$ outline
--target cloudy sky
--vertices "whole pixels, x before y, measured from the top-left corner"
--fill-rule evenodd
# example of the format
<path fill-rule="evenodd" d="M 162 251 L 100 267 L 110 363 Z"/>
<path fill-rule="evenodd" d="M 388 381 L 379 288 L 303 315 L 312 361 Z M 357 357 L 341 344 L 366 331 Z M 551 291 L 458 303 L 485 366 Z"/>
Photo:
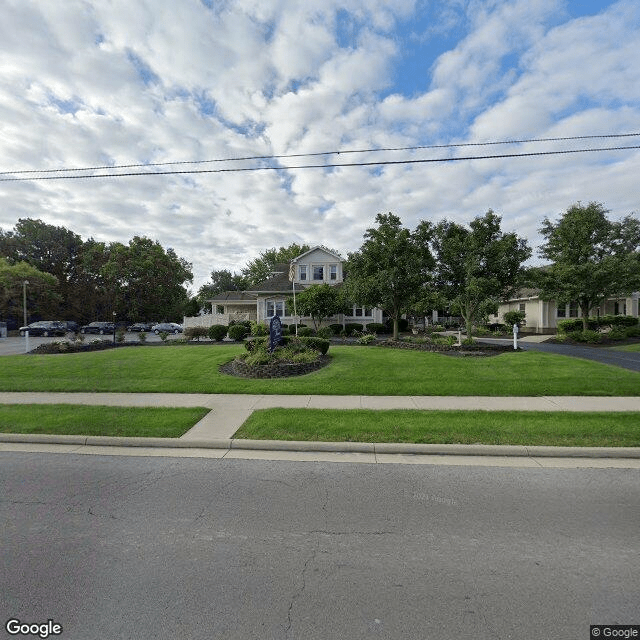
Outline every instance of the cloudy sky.
<path fill-rule="evenodd" d="M 207 280 L 212 269 L 239 270 L 262 251 L 294 242 L 326 245 L 344 253 L 358 249 L 377 212 L 394 212 L 412 229 L 421 219 L 467 222 L 491 208 L 503 217 L 503 229 L 520 233 L 536 248 L 541 242 L 537 230 L 544 215 L 555 219 L 576 200 L 604 202 L 614 219 L 638 211 L 639 149 L 512 158 L 294 169 L 295 165 L 387 162 L 639 145 L 640 137 L 611 138 L 480 146 L 476 143 L 640 132 L 640 4 L 633 0 L 119 0 L 0 0 L 0 173 L 0 229 L 11 230 L 19 218 L 35 218 L 69 228 L 86 239 L 127 242 L 135 235 L 147 235 L 194 264 L 194 291 Z M 152 172 L 166 175 L 12 181 L 6 179 Z M 15 174 L 9 172 L 92 167 L 112 167 L 75 172 Z"/>

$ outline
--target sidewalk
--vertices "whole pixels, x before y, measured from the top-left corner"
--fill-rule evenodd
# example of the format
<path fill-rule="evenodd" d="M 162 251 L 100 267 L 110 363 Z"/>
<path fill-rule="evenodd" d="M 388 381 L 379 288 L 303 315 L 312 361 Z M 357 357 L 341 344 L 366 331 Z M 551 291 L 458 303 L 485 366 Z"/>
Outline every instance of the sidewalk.
<path fill-rule="evenodd" d="M 64 452 L 130 455 L 175 455 L 180 456 L 371 462 L 377 463 L 390 462 L 436 464 L 474 464 L 510 466 L 554 466 L 575 467 L 586 466 L 640 468 L 640 448 L 533 447 L 489 445 L 430 445 L 385 443 L 258 441 L 234 439 L 233 434 L 255 410 L 271 408 L 354 409 L 482 410 L 553 411 L 640 411 L 640 397 L 543 397 L 357 396 L 186 394 L 63 393 L 0 392 L 0 404 L 81 404 L 121 406 L 207 407 L 211 412 L 178 439 L 0 434 L 0 450 L 46 450 Z"/>

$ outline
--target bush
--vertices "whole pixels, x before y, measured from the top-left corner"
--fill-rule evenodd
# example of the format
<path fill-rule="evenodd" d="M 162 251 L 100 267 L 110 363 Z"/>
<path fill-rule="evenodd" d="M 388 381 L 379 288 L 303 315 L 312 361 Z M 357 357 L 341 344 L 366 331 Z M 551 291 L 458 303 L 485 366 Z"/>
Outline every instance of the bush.
<path fill-rule="evenodd" d="M 141 343 L 145 343 L 147 339 L 147 333 L 145 332 L 139 332 L 138 337 L 139 342 Z"/>
<path fill-rule="evenodd" d="M 519 326 L 523 324 L 526 316 L 525 312 L 513 310 L 505 313 L 504 316 L 504 321 L 506 325 L 510 328 L 515 324 Z"/>
<path fill-rule="evenodd" d="M 213 325 L 208 328 L 208 334 L 209 338 L 215 341 L 219 341 L 223 340 L 226 336 L 229 328 L 225 325 Z"/>
<path fill-rule="evenodd" d="M 625 331 L 626 337 L 630 338 L 635 337 L 640 337 L 640 326 L 637 325 L 632 327 L 628 327 L 623 331 Z"/>
<path fill-rule="evenodd" d="M 118 329 L 116 333 L 116 341 L 121 344 L 125 342 L 125 333 L 126 333 L 124 329 Z"/>
<path fill-rule="evenodd" d="M 344 331 L 346 336 L 350 336 L 355 332 L 357 331 L 362 332 L 363 330 L 363 325 L 358 323 L 346 323 L 344 327 Z"/>
<path fill-rule="evenodd" d="M 339 336 L 341 333 L 343 328 L 341 324 L 330 324 L 329 326 L 333 332 L 334 337 L 335 336 Z"/>
<path fill-rule="evenodd" d="M 250 329 L 245 326 L 245 324 L 238 323 L 230 325 L 228 329 L 228 335 L 232 340 L 239 341 L 243 340 L 248 334 L 249 336 Z"/>
<path fill-rule="evenodd" d="M 357 343 L 363 345 L 368 345 L 376 341 L 376 335 L 372 333 L 362 334 L 357 340 Z"/>
<path fill-rule="evenodd" d="M 191 340 L 195 340 L 199 341 L 201 337 L 202 338 L 208 337 L 209 332 L 208 328 L 204 327 L 189 327 L 185 328 L 183 333 L 184 337 L 187 341 Z"/>
<path fill-rule="evenodd" d="M 627 338 L 627 329 L 620 327 L 613 327 L 610 331 L 605 334 L 609 340 L 623 340 Z"/>
<path fill-rule="evenodd" d="M 366 325 L 366 330 L 371 333 L 379 334 L 383 334 L 388 333 L 387 326 L 381 323 L 370 323 Z"/>
<path fill-rule="evenodd" d="M 251 322 L 251 330 L 250 335 L 259 337 L 261 336 L 265 336 L 269 335 L 269 328 L 264 324 L 255 322 Z"/>
<path fill-rule="evenodd" d="M 302 326 L 302 328 L 299 324 L 298 329 L 298 336 L 301 337 L 309 337 L 313 335 L 313 331 L 310 327 Z"/>
<path fill-rule="evenodd" d="M 164 331 L 163 331 L 159 333 L 159 336 L 161 340 L 163 343 L 166 342 L 169 336 L 168 332 Z"/>
<path fill-rule="evenodd" d="M 597 331 L 591 330 L 585 331 L 575 331 L 567 332 L 566 337 L 576 342 L 582 343 L 595 344 L 603 341 L 604 337 Z"/>
<path fill-rule="evenodd" d="M 316 333 L 317 337 L 324 339 L 330 339 L 334 334 L 333 330 L 329 327 L 324 326 L 326 327 L 321 327 Z"/>

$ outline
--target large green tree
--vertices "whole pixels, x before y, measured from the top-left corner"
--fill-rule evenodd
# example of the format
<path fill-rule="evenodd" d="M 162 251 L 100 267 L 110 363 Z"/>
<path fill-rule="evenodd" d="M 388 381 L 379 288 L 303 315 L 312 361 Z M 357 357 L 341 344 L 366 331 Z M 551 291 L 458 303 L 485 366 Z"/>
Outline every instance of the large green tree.
<path fill-rule="evenodd" d="M 79 265 L 83 246 L 83 242 L 79 235 L 64 227 L 51 225 L 42 221 L 27 218 L 18 220 L 13 231 L 0 233 L 0 256 L 4 256 L 10 263 L 16 264 L 20 262 L 28 263 L 39 271 L 51 274 L 56 278 L 57 307 L 50 310 L 54 316 L 62 316 L 79 317 L 79 302 L 83 296 L 80 284 L 81 277 Z"/>
<path fill-rule="evenodd" d="M 114 243 L 108 247 L 109 257 L 101 271 L 107 290 L 112 292 L 114 304 L 113 309 L 119 318 L 125 318 L 130 321 L 169 320 L 181 319 L 184 308 L 188 301 L 188 294 L 184 284 L 193 280 L 190 263 L 177 256 L 172 248 L 166 250 L 157 242 L 145 237 L 135 236 L 128 244 Z"/>
<path fill-rule="evenodd" d="M 400 218 L 392 213 L 376 215 L 377 227 L 367 229 L 364 235 L 365 240 L 359 251 L 349 254 L 346 267 L 345 294 L 353 302 L 365 306 L 381 308 L 393 321 L 393 338 L 398 339 L 398 322 L 402 314 L 411 310 L 415 303 L 423 295 L 425 287 L 430 280 L 434 266 L 434 262 L 429 245 L 432 234 L 432 224 L 422 221 L 413 232 L 403 226 Z"/>
<path fill-rule="evenodd" d="M 312 285 L 296 295 L 296 307 L 297 313 L 303 316 L 310 316 L 314 324 L 314 328 L 317 330 L 325 319 L 329 318 L 334 315 L 345 312 L 346 307 L 341 288 L 324 283 Z M 289 308 L 293 308 L 293 298 L 288 304 Z"/>
<path fill-rule="evenodd" d="M 561 304 L 575 301 L 579 305 L 585 331 L 590 312 L 608 297 L 616 295 L 627 295 L 640 289 L 640 220 L 633 216 L 627 216 L 619 222 L 612 222 L 607 217 L 608 212 L 602 203 L 592 202 L 586 205 L 579 203 L 573 204 L 555 223 L 545 217 L 540 232 L 546 240 L 540 249 L 540 256 L 553 262 L 549 265 L 532 271 L 533 282 L 541 289 L 541 296 L 546 299 L 554 299 Z"/>
<path fill-rule="evenodd" d="M 242 270 L 242 274 L 246 279 L 246 283 L 247 287 L 254 286 L 270 277 L 278 264 L 284 263 L 288 263 L 294 258 L 309 250 L 310 246 L 305 244 L 299 245 L 295 242 L 286 247 L 274 248 L 262 252 L 259 257 L 249 262 L 246 267 Z"/>
<path fill-rule="evenodd" d="M 247 281 L 246 277 L 240 274 L 224 269 L 222 270 L 213 270 L 211 273 L 211 280 L 200 287 L 196 296 L 196 300 L 201 310 L 207 307 L 206 301 L 225 291 L 244 291 L 247 287 Z"/>
<path fill-rule="evenodd" d="M 4 258 L 0 257 L 0 317 L 4 320 L 13 319 L 22 324 L 24 320 L 24 300 L 26 291 L 27 305 L 27 324 L 34 317 L 54 318 L 59 296 L 55 292 L 57 281 L 55 276 L 44 272 L 23 261 L 11 264 Z M 25 288 L 24 282 L 28 283 Z"/>
<path fill-rule="evenodd" d="M 497 309 L 500 302 L 510 296 L 520 286 L 525 270 L 522 264 L 532 255 L 526 241 L 513 233 L 504 233 L 501 229 L 501 218 L 490 209 L 484 216 L 476 217 L 468 227 L 444 220 L 436 226 L 433 238 L 433 246 L 437 264 L 434 290 L 447 301 L 453 312 L 459 314 L 465 322 L 467 338 L 471 338 L 472 326 Z"/>

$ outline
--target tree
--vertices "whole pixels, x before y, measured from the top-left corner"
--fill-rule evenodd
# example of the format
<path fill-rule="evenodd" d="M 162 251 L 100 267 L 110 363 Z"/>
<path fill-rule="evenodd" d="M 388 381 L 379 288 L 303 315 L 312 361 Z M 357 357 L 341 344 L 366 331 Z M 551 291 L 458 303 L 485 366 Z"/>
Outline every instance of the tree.
<path fill-rule="evenodd" d="M 349 254 L 346 267 L 345 296 L 362 306 L 379 307 L 393 320 L 393 338 L 398 339 L 398 322 L 402 314 L 410 310 L 415 301 L 419 299 L 426 284 L 430 278 L 434 263 L 429 244 L 432 233 L 432 225 L 427 222 L 421 222 L 414 232 L 403 227 L 400 218 L 392 213 L 376 215 L 377 228 L 368 228 L 364 235 L 365 241 L 358 252 Z"/>
<path fill-rule="evenodd" d="M 578 202 L 570 207 L 556 223 L 545 218 L 540 232 L 547 241 L 540 248 L 540 256 L 552 261 L 551 265 L 532 270 L 533 281 L 541 290 L 541 298 L 554 299 L 561 304 L 575 301 L 579 305 L 585 331 L 590 311 L 611 295 L 627 295 L 640 288 L 640 220 L 630 215 L 619 222 L 610 222 L 607 217 L 608 212 L 601 203 L 591 202 L 585 206 Z"/>
<path fill-rule="evenodd" d="M 59 301 L 59 296 L 54 292 L 57 282 L 55 276 L 41 271 L 25 262 L 11 264 L 5 259 L 0 256 L 0 318 L 12 318 L 22 324 L 24 312 L 24 281 L 28 282 L 27 289 L 27 308 L 30 316 L 47 316 L 54 317 L 54 311 Z"/>
<path fill-rule="evenodd" d="M 172 248 L 166 250 L 157 242 L 145 237 L 134 236 L 127 246 L 120 243 L 112 243 L 109 247 L 109 258 L 100 273 L 105 279 L 107 289 L 113 293 L 113 307 L 119 318 L 126 318 L 131 321 L 174 319 L 181 318 L 184 307 L 188 300 L 188 294 L 183 283 L 192 281 L 191 264 L 176 255 Z"/>
<path fill-rule="evenodd" d="M 300 315 L 309 316 L 312 318 L 316 332 L 324 320 L 336 314 L 345 312 L 345 304 L 341 289 L 325 283 L 312 285 L 299 293 L 296 297 L 296 303 L 297 311 Z M 292 302 L 287 305 L 293 307 Z"/>
<path fill-rule="evenodd" d="M 466 326 L 467 339 L 471 339 L 472 325 L 496 310 L 500 302 L 510 296 L 520 284 L 524 273 L 523 264 L 532 254 L 525 240 L 518 238 L 515 233 L 503 233 L 500 228 L 501 218 L 490 209 L 484 216 L 476 217 L 470 224 L 470 228 L 446 220 L 438 224 L 435 229 L 433 244 L 437 263 L 434 287 L 450 304 L 454 312 L 462 316 Z"/>
<path fill-rule="evenodd" d="M 206 301 L 223 292 L 228 291 L 244 291 L 247 287 L 247 279 L 241 274 L 233 273 L 228 270 L 213 270 L 211 273 L 211 282 L 203 284 L 198 291 L 196 298 L 200 309 L 206 308 Z"/>
<path fill-rule="evenodd" d="M 278 264 L 284 263 L 288 263 L 294 258 L 304 253 L 310 249 L 309 245 L 300 245 L 293 243 L 287 247 L 273 248 L 261 253 L 259 257 L 249 262 L 246 267 L 241 271 L 246 280 L 246 287 L 254 286 L 270 277 Z"/>
<path fill-rule="evenodd" d="M 27 218 L 18 220 L 13 231 L 0 234 L 0 255 L 6 257 L 11 264 L 22 262 L 28 263 L 41 272 L 52 274 L 57 280 L 58 307 L 50 310 L 55 317 L 67 313 L 78 318 L 83 292 L 79 285 L 79 263 L 84 241 L 78 235 L 64 227 L 51 225 L 42 221 Z"/>

